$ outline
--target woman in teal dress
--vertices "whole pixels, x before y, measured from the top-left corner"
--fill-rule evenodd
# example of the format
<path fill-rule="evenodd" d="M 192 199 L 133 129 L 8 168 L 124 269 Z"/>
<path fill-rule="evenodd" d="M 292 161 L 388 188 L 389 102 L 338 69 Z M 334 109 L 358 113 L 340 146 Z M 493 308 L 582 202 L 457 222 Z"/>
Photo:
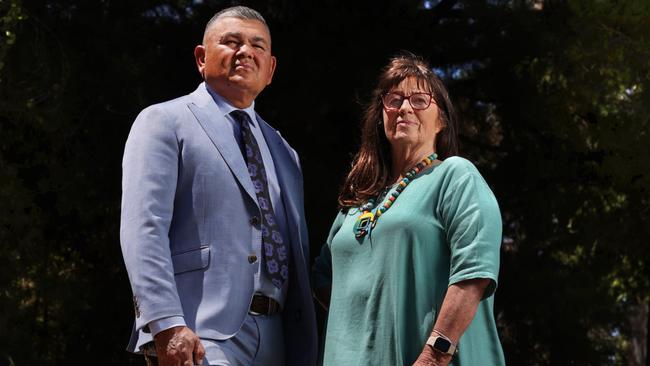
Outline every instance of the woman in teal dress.
<path fill-rule="evenodd" d="M 382 72 L 363 121 L 361 146 L 339 195 L 340 210 L 314 267 L 314 285 L 316 298 L 329 310 L 323 360 L 324 366 L 391 365 L 419 365 L 496 366 L 505 364 L 493 313 L 493 297 L 497 284 L 501 235 L 501 219 L 497 202 L 489 187 L 471 162 L 457 156 L 457 122 L 446 88 L 427 63 L 415 55 L 405 54 L 392 59 Z"/>

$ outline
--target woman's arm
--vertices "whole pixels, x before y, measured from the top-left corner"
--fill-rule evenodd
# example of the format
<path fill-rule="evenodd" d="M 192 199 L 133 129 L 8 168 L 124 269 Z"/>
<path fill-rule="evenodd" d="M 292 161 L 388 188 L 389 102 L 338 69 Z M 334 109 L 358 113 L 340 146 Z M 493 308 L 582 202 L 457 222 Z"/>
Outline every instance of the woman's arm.
<path fill-rule="evenodd" d="M 315 288 L 313 292 L 313 295 L 315 299 L 318 303 L 325 311 L 329 311 L 329 306 L 331 294 L 331 286 L 323 286 L 325 287 Z"/>
<path fill-rule="evenodd" d="M 449 286 L 441 307 L 439 315 L 432 331 L 432 335 L 443 335 L 450 339 L 453 344 L 457 345 L 460 338 L 473 319 L 477 309 L 478 305 L 482 298 L 485 290 L 491 280 L 489 279 L 478 278 L 463 281 Z M 429 346 L 425 345 L 422 352 L 416 361 L 412 366 L 447 366 L 452 359 L 452 355 L 442 353 L 434 350 Z"/>
<path fill-rule="evenodd" d="M 312 270 L 312 282 L 313 296 L 326 312 L 328 311 L 332 286 L 332 261 L 330 249 L 330 246 L 334 237 L 342 225 L 346 215 L 342 212 L 339 212 L 334 220 L 325 244 L 322 246 L 320 254 L 315 260 Z"/>
<path fill-rule="evenodd" d="M 315 260 L 312 270 L 312 280 L 313 296 L 326 312 L 328 311 L 330 299 L 331 289 L 332 270 L 331 265 L 331 254 L 327 243 L 321 249 L 321 253 Z"/>

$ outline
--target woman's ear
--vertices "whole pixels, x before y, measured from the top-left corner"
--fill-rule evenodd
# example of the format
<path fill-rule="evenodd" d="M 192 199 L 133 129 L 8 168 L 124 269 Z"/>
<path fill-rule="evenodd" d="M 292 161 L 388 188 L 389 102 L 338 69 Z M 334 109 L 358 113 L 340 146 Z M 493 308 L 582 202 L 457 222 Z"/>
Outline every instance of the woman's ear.
<path fill-rule="evenodd" d="M 447 119 L 439 115 L 437 120 L 436 129 L 436 134 L 440 133 L 447 125 L 446 120 Z"/>

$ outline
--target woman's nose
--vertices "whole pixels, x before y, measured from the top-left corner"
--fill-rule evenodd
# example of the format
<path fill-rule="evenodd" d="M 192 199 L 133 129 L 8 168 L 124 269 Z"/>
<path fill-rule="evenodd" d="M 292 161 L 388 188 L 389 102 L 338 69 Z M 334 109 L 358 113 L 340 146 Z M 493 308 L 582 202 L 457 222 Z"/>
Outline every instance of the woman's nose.
<path fill-rule="evenodd" d="M 403 111 L 405 113 L 411 111 L 412 113 L 412 108 L 411 106 L 408 98 L 404 98 L 400 107 L 399 110 L 402 114 Z"/>

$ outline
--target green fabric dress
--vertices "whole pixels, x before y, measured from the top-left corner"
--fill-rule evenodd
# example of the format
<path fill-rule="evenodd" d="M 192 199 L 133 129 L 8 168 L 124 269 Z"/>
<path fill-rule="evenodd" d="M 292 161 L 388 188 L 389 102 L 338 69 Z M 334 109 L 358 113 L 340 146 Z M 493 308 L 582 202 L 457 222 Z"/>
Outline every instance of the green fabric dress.
<path fill-rule="evenodd" d="M 386 365 L 411 365 L 417 358 L 431 332 L 449 285 L 473 278 L 488 278 L 492 280 L 472 322 L 460 339 L 459 349 L 451 364 L 458 366 L 496 366 L 505 364 L 493 313 L 493 295 L 496 288 L 499 266 L 499 253 L 501 238 L 501 220 L 498 205 L 492 192 L 473 164 L 463 158 L 451 157 L 436 166 L 428 168 L 412 181 L 392 206 L 378 221 L 369 238 L 355 239 L 353 227 L 360 213 L 357 208 L 337 215 L 327 242 L 316 261 L 314 272 L 315 287 L 333 284 L 327 326 L 323 364 L 327 366 Z"/>

